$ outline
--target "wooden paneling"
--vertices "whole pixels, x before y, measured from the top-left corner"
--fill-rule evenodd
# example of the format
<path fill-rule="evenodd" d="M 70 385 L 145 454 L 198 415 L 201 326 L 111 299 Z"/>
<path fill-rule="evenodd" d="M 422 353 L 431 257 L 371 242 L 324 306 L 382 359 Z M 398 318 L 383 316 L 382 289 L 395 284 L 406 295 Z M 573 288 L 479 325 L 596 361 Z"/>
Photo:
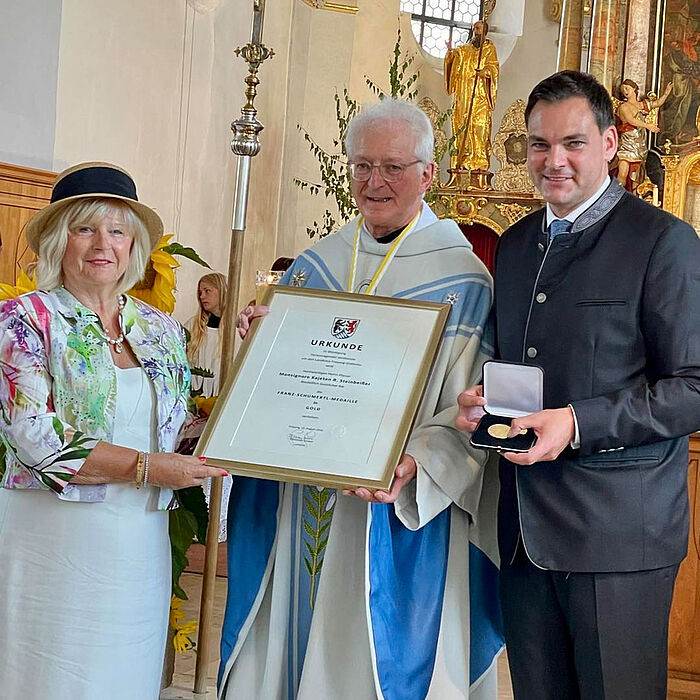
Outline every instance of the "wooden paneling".
<path fill-rule="evenodd" d="M 32 215 L 49 203 L 55 174 L 47 171 L 32 169 L 0 162 L 0 282 L 15 284 L 19 267 L 25 265 L 34 259 L 33 253 L 28 249 L 22 233 L 23 226 Z"/>
<path fill-rule="evenodd" d="M 680 567 L 676 584 L 671 612 L 669 636 L 669 693 L 672 698 L 700 698 L 700 501 L 698 497 L 700 493 L 699 467 L 700 461 L 700 435 L 696 434 L 690 438 L 690 457 L 688 479 L 691 514 L 691 520 L 688 555 Z"/>

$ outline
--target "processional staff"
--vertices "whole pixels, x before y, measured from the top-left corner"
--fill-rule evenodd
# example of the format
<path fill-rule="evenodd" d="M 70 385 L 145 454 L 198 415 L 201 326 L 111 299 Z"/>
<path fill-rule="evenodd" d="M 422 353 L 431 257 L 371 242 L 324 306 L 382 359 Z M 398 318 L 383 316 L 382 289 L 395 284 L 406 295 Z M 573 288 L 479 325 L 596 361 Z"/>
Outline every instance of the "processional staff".
<path fill-rule="evenodd" d="M 264 46 L 262 40 L 265 0 L 253 0 L 253 13 L 251 39 L 249 43 L 235 50 L 236 55 L 241 56 L 248 64 L 249 74 L 246 78 L 246 103 L 241 111 L 241 117 L 231 123 L 232 134 L 231 149 L 238 157 L 229 259 L 228 278 L 228 297 L 224 311 L 222 354 L 220 368 L 220 386 L 224 386 L 233 359 L 235 338 L 235 319 L 239 304 L 239 289 L 246 222 L 251 159 L 260 151 L 259 134 L 264 127 L 258 119 L 254 103 L 259 82 L 257 75 L 261 64 L 274 55 L 274 51 Z M 194 693 L 206 693 L 207 670 L 212 638 L 211 630 L 218 551 L 219 525 L 221 509 L 222 478 L 213 478 L 209 508 L 209 523 L 207 536 L 200 608 L 198 646 L 195 674 Z"/>

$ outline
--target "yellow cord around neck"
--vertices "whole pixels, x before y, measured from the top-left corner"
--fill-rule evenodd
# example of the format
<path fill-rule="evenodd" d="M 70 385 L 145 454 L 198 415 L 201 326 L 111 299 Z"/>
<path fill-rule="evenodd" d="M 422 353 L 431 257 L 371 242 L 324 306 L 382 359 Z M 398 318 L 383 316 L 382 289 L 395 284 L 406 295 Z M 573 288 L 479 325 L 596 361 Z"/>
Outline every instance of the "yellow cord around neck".
<path fill-rule="evenodd" d="M 374 294 L 377 286 L 389 265 L 395 256 L 400 245 L 413 230 L 418 222 L 422 211 L 422 206 L 414 217 L 404 228 L 400 234 L 395 240 L 379 266 L 366 289 L 362 293 L 369 295 Z M 350 272 L 347 291 L 352 292 L 354 291 L 361 230 L 364 218 L 360 216 L 356 225 L 351 263 Z"/>

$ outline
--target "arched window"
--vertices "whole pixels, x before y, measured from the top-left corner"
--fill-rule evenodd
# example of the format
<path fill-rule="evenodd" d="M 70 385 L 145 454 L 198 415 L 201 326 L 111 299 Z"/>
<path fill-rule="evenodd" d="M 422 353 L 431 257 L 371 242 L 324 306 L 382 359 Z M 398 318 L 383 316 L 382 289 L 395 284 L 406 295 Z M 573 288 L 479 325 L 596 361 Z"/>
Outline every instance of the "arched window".
<path fill-rule="evenodd" d="M 401 10 L 411 14 L 413 31 L 417 41 L 425 51 L 435 57 L 443 58 L 447 50 L 446 43 L 451 40 L 453 47 L 466 42 L 471 34 L 471 29 L 473 25 L 480 17 L 482 6 L 481 0 L 401 0 Z"/>

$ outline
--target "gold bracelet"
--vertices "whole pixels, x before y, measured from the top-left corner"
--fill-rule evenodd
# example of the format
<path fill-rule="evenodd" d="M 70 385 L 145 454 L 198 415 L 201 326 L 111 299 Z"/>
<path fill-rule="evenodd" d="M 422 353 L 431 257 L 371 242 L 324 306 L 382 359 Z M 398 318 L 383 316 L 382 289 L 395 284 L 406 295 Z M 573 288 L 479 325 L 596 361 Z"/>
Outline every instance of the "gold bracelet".
<path fill-rule="evenodd" d="M 149 463 L 150 453 L 144 453 L 144 468 L 143 485 L 147 485 L 148 481 L 149 471 Z"/>
<path fill-rule="evenodd" d="M 136 467 L 135 480 L 136 488 L 139 489 L 142 487 L 144 481 L 145 465 L 145 454 L 142 452 L 138 452 Z"/>

